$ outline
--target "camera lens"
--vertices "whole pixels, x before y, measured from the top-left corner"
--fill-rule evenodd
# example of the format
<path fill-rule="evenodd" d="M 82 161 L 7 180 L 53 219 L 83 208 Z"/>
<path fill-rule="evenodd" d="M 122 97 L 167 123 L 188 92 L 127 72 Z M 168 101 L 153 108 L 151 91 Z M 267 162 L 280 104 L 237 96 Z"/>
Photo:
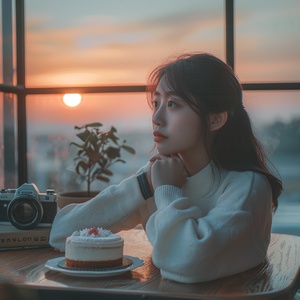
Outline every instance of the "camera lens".
<path fill-rule="evenodd" d="M 35 198 L 28 197 L 24 198 L 25 197 L 18 197 L 20 198 L 15 198 L 9 203 L 7 211 L 8 219 L 16 228 L 24 230 L 33 228 L 38 225 L 42 218 L 43 214 L 43 209 L 41 203 Z"/>
<path fill-rule="evenodd" d="M 15 209 L 15 217 L 19 222 L 24 223 L 30 222 L 34 219 L 34 215 L 35 213 L 33 208 L 30 204 L 26 203 L 20 203 Z"/>

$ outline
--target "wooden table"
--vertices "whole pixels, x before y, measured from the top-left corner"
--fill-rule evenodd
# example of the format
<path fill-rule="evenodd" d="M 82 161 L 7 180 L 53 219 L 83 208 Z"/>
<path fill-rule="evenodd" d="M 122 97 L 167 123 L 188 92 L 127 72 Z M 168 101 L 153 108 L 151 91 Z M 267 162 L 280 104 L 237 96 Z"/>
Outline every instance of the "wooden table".
<path fill-rule="evenodd" d="M 153 264 L 151 260 L 151 246 L 143 230 L 136 229 L 120 233 L 125 240 L 124 254 L 138 257 L 144 260 L 144 265 L 136 269 L 114 277 L 88 278 L 75 277 L 47 269 L 44 265 L 48 260 L 63 255 L 50 248 L 0 251 L 0 263 L 2 282 L 7 281 L 13 282 L 12 288 L 7 291 L 14 293 L 21 291 L 24 296 L 24 291 L 30 294 L 30 298 L 23 298 L 32 300 L 41 299 L 45 300 L 50 299 L 60 300 L 75 299 L 189 299 L 249 299 L 292 299 L 299 286 L 300 244 L 300 237 L 277 234 L 273 234 L 266 261 L 262 265 L 240 274 L 201 284 L 182 284 L 163 279 L 159 271 Z M 2 297 L 4 289 L 2 284 Z"/>

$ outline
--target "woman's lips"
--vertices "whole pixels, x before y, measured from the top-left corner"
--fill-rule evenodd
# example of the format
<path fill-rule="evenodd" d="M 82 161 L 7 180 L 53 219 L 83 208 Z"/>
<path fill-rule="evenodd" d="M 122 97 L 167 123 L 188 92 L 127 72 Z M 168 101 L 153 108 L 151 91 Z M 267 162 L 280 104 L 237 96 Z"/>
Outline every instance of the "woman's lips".
<path fill-rule="evenodd" d="M 167 139 L 167 137 L 156 131 L 153 132 L 154 137 L 154 141 L 157 143 L 162 141 L 166 139 Z"/>

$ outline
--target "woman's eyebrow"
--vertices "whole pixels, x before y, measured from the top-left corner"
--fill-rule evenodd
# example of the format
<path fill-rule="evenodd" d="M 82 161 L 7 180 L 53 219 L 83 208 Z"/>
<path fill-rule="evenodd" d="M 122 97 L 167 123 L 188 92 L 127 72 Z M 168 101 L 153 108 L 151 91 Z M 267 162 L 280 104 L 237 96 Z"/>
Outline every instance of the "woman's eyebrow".
<path fill-rule="evenodd" d="M 167 91 L 162 94 L 165 94 L 167 96 L 177 96 L 178 98 L 178 94 L 174 91 Z M 155 91 L 154 94 L 154 96 L 161 96 L 161 93 L 157 91 Z"/>

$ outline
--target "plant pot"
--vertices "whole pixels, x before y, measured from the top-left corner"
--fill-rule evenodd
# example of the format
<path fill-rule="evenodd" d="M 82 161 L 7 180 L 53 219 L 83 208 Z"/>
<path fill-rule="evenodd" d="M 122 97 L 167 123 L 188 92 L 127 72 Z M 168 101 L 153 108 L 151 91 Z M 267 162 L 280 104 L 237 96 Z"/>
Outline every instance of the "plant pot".
<path fill-rule="evenodd" d="M 59 193 L 58 195 L 57 204 L 60 209 L 69 204 L 74 203 L 83 203 L 91 199 L 100 193 L 98 192 L 100 191 L 91 191 L 89 196 L 88 197 L 87 192 L 79 191 L 72 191 L 74 192 L 69 192 Z"/>

